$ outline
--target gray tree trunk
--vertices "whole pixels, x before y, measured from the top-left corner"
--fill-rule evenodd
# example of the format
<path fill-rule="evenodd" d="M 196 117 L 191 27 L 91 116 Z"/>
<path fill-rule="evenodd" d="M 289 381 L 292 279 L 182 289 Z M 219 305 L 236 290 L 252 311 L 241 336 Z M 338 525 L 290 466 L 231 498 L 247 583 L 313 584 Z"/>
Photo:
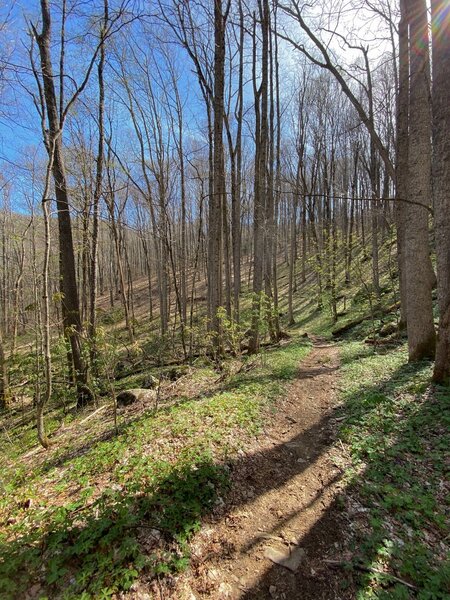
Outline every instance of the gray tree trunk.
<path fill-rule="evenodd" d="M 249 353 L 255 353 L 259 350 L 260 337 L 259 333 L 261 313 L 261 295 L 263 291 L 264 259 L 264 236 L 266 189 L 267 150 L 268 132 L 268 68 L 269 46 L 269 9 L 267 0 L 264 0 L 263 5 L 260 9 L 260 16 L 262 35 L 261 82 L 258 89 L 256 82 L 256 70 L 257 66 L 256 53 L 256 16 L 254 25 L 253 40 L 253 79 L 255 103 L 255 146 L 254 213 L 253 230 L 254 234 L 253 263 L 253 293 L 251 333 L 249 343 Z"/>
<path fill-rule="evenodd" d="M 410 361 L 420 360 L 424 358 L 434 358 L 435 348 L 435 336 L 432 301 L 432 269 L 430 255 L 428 223 L 431 194 L 431 125 L 428 35 L 427 10 L 425 0 L 411 0 L 408 5 L 408 18 L 410 29 L 410 77 L 409 100 L 409 133 L 407 202 L 404 209 L 406 230 L 405 249 L 405 262 L 407 297 L 408 347 Z"/>
<path fill-rule="evenodd" d="M 401 0 L 401 19 L 399 25 L 399 87 L 397 97 L 396 182 L 396 193 L 395 218 L 397 233 L 397 257 L 399 277 L 400 299 L 400 320 L 399 325 L 400 329 L 405 329 L 407 325 L 407 300 L 405 253 L 405 222 L 407 190 L 408 172 L 408 113 L 409 77 L 408 24 L 404 4 L 405 0 Z"/>
<path fill-rule="evenodd" d="M 449 84 L 450 64 L 450 17 L 442 2 L 437 0 L 431 0 L 433 38 L 432 43 L 433 67 L 432 102 L 433 114 L 433 161 L 432 166 L 437 268 L 437 282 L 439 313 L 439 324 L 435 366 L 433 378 L 438 382 L 447 382 L 450 378 L 450 88 Z"/>
<path fill-rule="evenodd" d="M 104 20 L 101 31 L 101 40 L 100 55 L 97 72 L 99 93 L 98 102 L 98 145 L 96 161 L 96 171 L 95 186 L 93 196 L 93 220 L 90 265 L 90 285 L 89 308 L 89 334 L 91 346 L 90 359 L 91 357 L 91 367 L 95 372 L 97 368 L 96 361 L 97 357 L 96 336 L 96 328 L 97 324 L 96 313 L 97 287 L 98 255 L 99 219 L 99 208 L 103 184 L 104 144 L 104 102 L 105 98 L 104 79 L 105 47 L 104 40 L 108 19 L 108 0 L 104 0 Z"/>
<path fill-rule="evenodd" d="M 2 334 L 1 327 L 0 329 L 0 410 L 6 409 L 8 404 L 8 377 L 5 353 Z"/>

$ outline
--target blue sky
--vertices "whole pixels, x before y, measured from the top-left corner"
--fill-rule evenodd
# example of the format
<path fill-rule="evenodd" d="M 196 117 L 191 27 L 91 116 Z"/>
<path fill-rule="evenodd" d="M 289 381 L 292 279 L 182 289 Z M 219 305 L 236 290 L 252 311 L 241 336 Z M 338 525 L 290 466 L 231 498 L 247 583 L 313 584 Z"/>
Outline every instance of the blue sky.
<path fill-rule="evenodd" d="M 44 158 L 40 127 L 40 121 L 29 91 L 36 92 L 36 85 L 29 68 L 29 59 L 27 52 L 32 40 L 27 34 L 27 19 L 32 18 L 33 22 L 38 23 L 39 0 L 12 0 L 0 8 L 0 23 L 8 20 L 7 26 L 1 33 L 2 37 L 0 41 L 8 51 L 6 58 L 10 68 L 6 70 L 7 85 L 3 87 L 0 109 L 0 168 L 8 178 L 12 176 L 20 184 L 27 176 L 25 165 L 35 160 L 36 150 Z M 71 76 L 79 82 L 85 72 L 86 66 L 92 54 L 98 27 L 87 19 L 86 14 L 70 15 L 67 21 L 66 71 L 68 75 L 66 97 L 70 96 Z M 180 73 L 180 91 L 186 106 L 189 96 L 189 108 L 185 115 L 185 125 L 187 132 L 194 132 L 204 125 L 201 121 L 204 111 L 197 93 L 196 79 L 191 74 L 189 60 L 184 56 L 184 61 L 178 60 Z M 116 119 L 120 120 L 120 132 L 128 144 L 130 140 L 131 123 L 125 109 L 118 109 L 116 101 Z M 58 39 L 59 33 L 58 10 L 52 13 L 53 19 L 53 59 L 56 66 L 59 55 Z M 80 102 L 89 101 L 90 96 L 96 97 L 96 82 L 94 69 L 90 83 L 80 98 Z M 76 4 L 89 13 L 88 17 L 96 13 L 101 15 L 101 10 L 95 11 L 103 2 L 94 1 Z M 90 25 L 92 34 L 90 38 L 76 37 L 79 32 L 84 33 Z M 112 70 L 107 68 L 107 86 L 113 82 Z M 108 98 L 114 95 L 110 87 L 107 91 Z M 114 0 L 110 0 L 111 11 L 114 6 Z M 17 209 L 20 205 L 19 194 L 17 198 Z M 68 7 L 75 5 L 69 0 Z M 64 137 L 67 141 L 67 126 Z M 74 105 L 75 112 L 78 106 Z"/>
<path fill-rule="evenodd" d="M 10 84 L 0 88 L 2 95 L 0 103 L 0 170 L 9 173 L 22 182 L 26 175 L 25 164 L 35 158 L 37 148 L 44 159 L 41 139 L 40 122 L 29 91 L 36 91 L 36 85 L 29 71 L 29 58 L 26 54 L 32 40 L 27 34 L 27 18 L 38 22 L 39 0 L 6 0 L 0 7 L 0 25 L 9 16 L 8 26 L 0 33 L 0 61 L 5 48 L 7 58 L 14 66 L 19 66 L 20 77 L 12 70 L 6 72 Z M 103 0 L 67 0 L 69 15 L 67 20 L 66 81 L 69 96 L 72 76 L 79 83 L 98 38 L 98 20 L 93 19 L 93 15 L 101 16 Z M 176 66 L 179 73 L 179 88 L 186 108 L 184 117 L 186 141 L 190 138 L 205 140 L 206 122 L 206 113 L 191 60 L 180 48 L 168 44 L 174 53 Z M 280 53 L 282 68 L 282 90 L 286 103 L 292 95 L 291 84 L 301 70 L 299 55 L 290 46 L 280 43 Z M 119 109 L 116 101 L 116 126 L 125 150 L 133 150 L 134 136 L 129 115 L 124 107 Z M 142 23 L 136 22 L 127 29 L 128 40 L 135 34 L 134 45 L 142 51 L 154 45 L 151 37 L 161 33 L 156 27 L 143 34 Z M 59 49 L 58 45 L 60 0 L 52 0 L 53 34 L 53 61 L 57 64 Z M 96 80 L 94 71 L 90 84 L 82 94 L 80 101 L 89 103 L 91 97 L 94 108 L 96 99 Z M 110 65 L 106 74 L 107 96 L 110 100 L 116 92 L 113 71 Z M 245 102 L 249 110 L 246 116 L 251 126 L 253 115 L 251 84 L 249 81 Z M 128 0 L 136 5 L 140 2 L 147 8 L 153 4 L 149 1 L 139 0 Z M 110 0 L 111 13 L 120 0 Z M 156 57 L 156 62 L 164 72 L 163 59 Z M 71 13 L 74 6 L 78 9 L 76 14 Z M 244 135 L 250 132 L 244 125 Z M 84 35 L 88 29 L 91 36 Z M 66 142 L 68 137 L 66 128 L 65 137 Z"/>

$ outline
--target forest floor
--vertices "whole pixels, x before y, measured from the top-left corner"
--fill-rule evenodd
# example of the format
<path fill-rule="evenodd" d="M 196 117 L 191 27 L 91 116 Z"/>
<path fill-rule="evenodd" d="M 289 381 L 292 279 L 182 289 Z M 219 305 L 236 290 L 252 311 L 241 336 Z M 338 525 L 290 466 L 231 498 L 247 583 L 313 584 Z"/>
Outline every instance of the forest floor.
<path fill-rule="evenodd" d="M 324 599 L 353 597 L 350 585 L 344 590 L 342 576 L 327 561 L 342 561 L 341 541 L 343 536 L 342 511 L 336 508 L 336 498 L 342 488 L 342 454 L 334 444 L 336 435 L 335 407 L 338 402 L 337 389 L 339 374 L 338 346 L 315 337 L 313 350 L 300 364 L 296 378 L 289 386 L 283 399 L 278 403 L 276 412 L 265 427 L 264 433 L 252 447 L 242 454 L 233 469 L 231 490 L 227 496 L 223 514 L 207 523 L 193 541 L 190 574 L 181 580 L 174 597 L 223 599 Z"/>
<path fill-rule="evenodd" d="M 447 479 L 450 417 L 449 388 L 430 386 L 431 363 L 407 364 L 404 346 L 371 348 L 357 340 L 334 343 L 312 336 L 314 343 L 311 353 L 301 361 L 296 376 L 277 403 L 274 415 L 266 423 L 263 435 L 243 452 L 232 468 L 231 488 L 221 510 L 205 520 L 202 529 L 191 542 L 191 567 L 177 582 L 173 590 L 162 587 L 160 598 L 253 600 L 438 599 L 450 599 L 449 527 L 447 518 L 449 484 Z"/>
<path fill-rule="evenodd" d="M 116 416 L 109 395 L 99 398 L 99 406 L 77 411 L 65 401 L 48 408 L 47 422 L 52 444 L 47 452 L 37 445 L 33 406 L 23 401 L 1 417 L 0 429 L 3 457 L 0 467 L 0 599 L 126 600 L 409 600 L 449 600 L 450 581 L 448 509 L 448 449 L 450 445 L 450 388 L 431 385 L 432 363 L 408 364 L 405 342 L 397 338 L 381 338 L 373 345 L 373 328 L 384 324 L 364 321 L 339 341 L 304 333 L 305 329 L 323 334 L 327 321 L 320 315 L 318 323 L 299 321 L 289 340 L 262 349 L 261 355 L 228 358 L 220 368 L 202 359 L 187 367 L 176 381 L 166 380 L 152 399 L 120 408 Z M 143 385 L 148 372 L 139 370 L 117 381 L 117 390 Z"/>

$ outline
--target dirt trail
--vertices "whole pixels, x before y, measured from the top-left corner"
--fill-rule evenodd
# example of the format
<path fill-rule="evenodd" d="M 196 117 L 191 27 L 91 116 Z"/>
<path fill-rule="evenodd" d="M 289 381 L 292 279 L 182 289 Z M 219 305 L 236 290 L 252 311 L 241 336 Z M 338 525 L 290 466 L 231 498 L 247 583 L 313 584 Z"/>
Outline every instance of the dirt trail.
<path fill-rule="evenodd" d="M 351 589 L 342 590 L 343 572 L 337 572 L 326 560 L 340 558 L 341 518 L 336 502 L 342 472 L 336 464 L 336 450 L 331 447 L 336 423 L 333 419 L 339 363 L 337 347 L 316 339 L 311 353 L 300 365 L 297 379 L 292 384 L 267 429 L 250 450 L 242 454 L 233 470 L 233 484 L 220 517 L 207 523 L 194 541 L 191 574 L 185 581 L 183 593 L 178 589 L 176 598 L 200 598 L 240 600 L 352 598 Z M 290 569 L 277 563 L 288 557 Z"/>

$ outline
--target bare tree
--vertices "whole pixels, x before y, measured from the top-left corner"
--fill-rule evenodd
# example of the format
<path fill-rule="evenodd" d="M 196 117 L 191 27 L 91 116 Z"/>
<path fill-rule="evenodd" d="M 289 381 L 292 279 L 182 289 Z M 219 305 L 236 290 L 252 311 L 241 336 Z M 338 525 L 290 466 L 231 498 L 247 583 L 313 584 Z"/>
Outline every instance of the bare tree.
<path fill-rule="evenodd" d="M 336 65 L 332 58 L 331 54 L 327 47 L 307 24 L 302 13 L 302 8 L 297 0 L 291 0 L 290 5 L 279 4 L 281 10 L 292 17 L 306 34 L 313 46 L 318 52 L 318 56 L 313 55 L 302 43 L 298 43 L 290 36 L 280 31 L 276 32 L 280 37 L 287 41 L 306 56 L 314 64 L 329 71 L 335 78 L 354 107 L 362 122 L 367 129 L 375 147 L 384 163 L 387 171 L 392 179 L 395 180 L 395 169 L 386 147 L 375 128 L 373 121 L 361 102 L 351 88 L 344 76 L 345 70 Z"/>
<path fill-rule="evenodd" d="M 104 126 L 105 92 L 104 78 L 105 56 L 105 39 L 109 17 L 109 11 L 108 0 L 104 0 L 104 12 L 100 35 L 100 51 L 97 69 L 98 85 L 98 145 L 96 161 L 96 172 L 95 187 L 92 200 L 93 208 L 93 217 L 90 272 L 89 324 L 89 336 L 91 344 L 91 364 L 95 369 L 95 364 L 97 356 L 96 343 L 96 312 L 98 256 L 99 212 L 100 199 L 103 191 L 104 144 Z"/>
<path fill-rule="evenodd" d="M 39 74 L 32 61 L 39 93 L 39 109 L 42 119 L 45 112 L 49 128 L 43 127 L 44 141 L 49 157 L 53 154 L 51 159 L 58 213 L 62 306 L 65 328 L 71 344 L 71 357 L 73 361 L 77 386 L 78 402 L 80 406 L 92 401 L 93 397 L 87 385 L 87 367 L 83 357 L 81 341 L 82 327 L 80 315 L 71 219 L 65 166 L 64 162 L 62 140 L 62 128 L 69 108 L 83 88 L 79 87 L 67 106 L 63 109 L 63 88 L 61 88 L 59 102 L 56 91 L 51 54 L 51 14 L 48 0 L 41 0 L 42 29 L 40 34 L 32 24 L 33 33 L 39 48 L 41 68 Z M 63 65 L 64 46 L 62 44 L 60 65 Z M 60 81 L 63 85 L 64 73 L 61 68 L 59 75 Z"/>
<path fill-rule="evenodd" d="M 397 231 L 397 251 L 399 270 L 399 282 L 401 307 L 399 329 L 407 328 L 407 309 L 408 297 L 406 283 L 405 246 L 406 242 L 405 221 L 405 207 L 401 200 L 407 198 L 408 166 L 408 133 L 409 111 L 409 31 L 405 5 L 405 0 L 401 0 L 401 17 L 399 25 L 399 68 L 397 100 L 396 145 L 396 189 L 397 201 L 395 205 L 395 215 Z"/>
<path fill-rule="evenodd" d="M 39 48 L 40 68 L 35 64 L 32 47 L 30 51 L 30 59 L 37 86 L 38 94 L 34 101 L 43 124 L 42 131 L 44 144 L 49 155 L 53 148 L 52 170 L 58 213 L 59 241 L 62 308 L 65 331 L 71 345 L 71 360 L 73 364 L 77 390 L 78 406 L 82 406 L 93 401 L 93 395 L 88 385 L 88 372 L 87 363 L 82 350 L 82 326 L 79 302 L 68 186 L 62 139 L 65 122 L 71 108 L 87 86 L 99 53 L 104 46 L 104 41 L 125 24 L 121 20 L 127 4 L 127 0 L 120 6 L 113 19 L 110 19 L 107 29 L 101 32 L 100 39 L 91 56 L 79 83 L 74 82 L 74 90 L 66 103 L 65 94 L 65 63 L 66 41 L 65 35 L 67 12 L 66 0 L 62 4 L 60 40 L 60 49 L 57 74 L 54 76 L 54 65 L 51 53 L 52 35 L 52 14 L 48 0 L 40 0 L 42 24 L 40 34 L 34 24 L 29 25 Z"/>
<path fill-rule="evenodd" d="M 259 350 L 260 336 L 261 303 L 263 288 L 264 260 L 264 235 L 266 212 L 267 174 L 267 163 L 269 135 L 268 109 L 269 91 L 269 46 L 270 12 L 268 0 L 259 0 L 258 5 L 258 17 L 253 14 L 253 59 L 252 68 L 255 117 L 255 165 L 254 188 L 253 241 L 253 292 L 251 333 L 249 343 L 249 352 L 254 353 Z M 259 85 L 257 74 L 257 25 L 259 21 L 261 29 L 261 73 Z"/>
<path fill-rule="evenodd" d="M 53 383 L 51 343 L 50 301 L 49 282 L 49 270 L 51 247 L 51 221 L 50 208 L 51 200 L 49 197 L 50 185 L 50 181 L 55 155 L 55 146 L 53 145 L 49 150 L 49 157 L 42 198 L 42 205 L 44 220 L 44 258 L 42 272 L 42 295 L 43 321 L 40 336 L 42 340 L 42 346 L 44 363 L 45 381 L 45 390 L 43 394 L 41 392 L 41 386 L 38 384 L 35 395 L 37 430 L 39 441 L 44 448 L 48 448 L 50 444 L 46 432 L 44 417 L 44 410 L 52 395 Z"/>

